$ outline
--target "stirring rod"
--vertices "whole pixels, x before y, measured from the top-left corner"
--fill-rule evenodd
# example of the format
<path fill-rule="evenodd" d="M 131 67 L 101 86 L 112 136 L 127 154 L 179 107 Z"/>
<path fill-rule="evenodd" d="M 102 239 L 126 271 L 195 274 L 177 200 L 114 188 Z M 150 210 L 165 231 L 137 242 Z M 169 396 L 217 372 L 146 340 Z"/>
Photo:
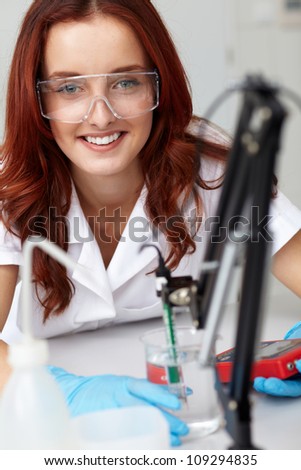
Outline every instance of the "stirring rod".
<path fill-rule="evenodd" d="M 178 362 L 178 358 L 176 346 L 176 339 L 174 325 L 174 320 L 172 310 L 169 304 L 164 303 L 163 305 L 164 313 L 163 317 L 166 328 L 166 333 L 167 341 L 171 355 L 171 359 L 177 363 Z M 183 399 L 187 402 L 186 394 L 186 390 L 181 366 L 177 365 L 173 366 L 167 366 L 167 377 L 170 388 L 178 397 Z"/>

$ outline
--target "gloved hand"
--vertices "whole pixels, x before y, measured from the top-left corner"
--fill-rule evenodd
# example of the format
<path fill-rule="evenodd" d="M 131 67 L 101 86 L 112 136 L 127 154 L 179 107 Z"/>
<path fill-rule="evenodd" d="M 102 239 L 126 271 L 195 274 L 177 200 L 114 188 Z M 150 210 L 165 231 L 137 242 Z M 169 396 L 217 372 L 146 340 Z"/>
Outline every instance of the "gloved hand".
<path fill-rule="evenodd" d="M 284 339 L 296 339 L 301 338 L 301 321 L 297 323 L 285 334 Z"/>
<path fill-rule="evenodd" d="M 301 397 L 301 376 L 292 376 L 294 377 L 284 380 L 272 377 L 270 378 L 259 377 L 255 378 L 254 382 L 254 386 L 255 390 L 275 396 L 292 397 Z M 301 338 L 301 322 L 297 322 L 285 335 L 284 339 L 292 339 Z M 297 369 L 301 374 L 301 359 L 295 363 Z"/>
<path fill-rule="evenodd" d="M 163 407 L 172 410 L 178 410 L 181 406 L 179 399 L 168 391 L 166 386 L 162 385 L 153 384 L 145 379 L 139 379 L 126 376 L 107 375 L 89 376 L 78 376 L 67 372 L 64 369 L 52 366 L 48 366 L 48 370 L 54 377 L 58 383 L 64 395 L 72 416 L 74 416 L 105 409 L 143 405 L 158 406 L 169 424 L 171 445 L 176 446 L 181 444 L 180 437 L 188 434 L 189 428 L 185 423 L 175 416 L 160 408 Z"/>

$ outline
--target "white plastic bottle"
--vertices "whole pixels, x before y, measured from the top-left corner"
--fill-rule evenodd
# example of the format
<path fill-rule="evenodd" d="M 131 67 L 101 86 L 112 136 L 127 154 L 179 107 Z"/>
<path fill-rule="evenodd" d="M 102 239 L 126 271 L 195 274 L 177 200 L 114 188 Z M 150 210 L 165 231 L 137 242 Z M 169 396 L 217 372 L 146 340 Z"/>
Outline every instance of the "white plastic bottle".
<path fill-rule="evenodd" d="M 0 449 L 28 449 L 32 450 L 47 449 L 73 449 L 77 448 L 76 440 L 65 400 L 59 386 L 47 370 L 46 366 L 48 358 L 48 341 L 34 338 L 32 320 L 32 277 L 33 249 L 38 248 L 47 253 L 63 265 L 72 269 L 78 265 L 62 249 L 40 236 L 27 238 L 23 246 L 24 264 L 21 269 L 22 281 L 21 299 L 22 303 L 22 329 L 23 335 L 21 343 L 10 345 L 8 360 L 12 368 L 12 373 L 0 397 Z"/>
<path fill-rule="evenodd" d="M 75 448 L 69 413 L 63 395 L 54 379 L 47 370 L 45 365 L 48 358 L 48 346 L 45 340 L 33 340 L 9 346 L 9 362 L 13 370 L 0 398 L 0 449 L 28 449 L 32 450 L 47 449 L 71 449 Z"/>

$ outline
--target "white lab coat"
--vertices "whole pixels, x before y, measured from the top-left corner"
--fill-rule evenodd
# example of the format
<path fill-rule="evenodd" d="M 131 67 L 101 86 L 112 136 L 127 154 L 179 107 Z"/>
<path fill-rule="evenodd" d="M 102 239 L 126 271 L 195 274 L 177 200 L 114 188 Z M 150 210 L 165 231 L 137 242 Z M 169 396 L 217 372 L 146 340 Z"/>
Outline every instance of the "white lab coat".
<path fill-rule="evenodd" d="M 68 274 L 75 287 L 75 293 L 68 308 L 60 316 L 51 316 L 44 324 L 41 307 L 33 291 L 34 310 L 33 314 L 34 333 L 37 337 L 46 338 L 69 333 L 95 329 L 113 323 L 135 321 L 162 315 L 162 301 L 156 295 L 155 274 L 147 274 L 157 266 L 157 251 L 152 248 L 146 248 L 140 253 L 141 245 L 145 243 L 155 243 L 165 255 L 168 249 L 162 232 L 158 236 L 150 228 L 144 208 L 146 189 L 142 190 L 108 268 L 105 269 L 100 251 L 82 211 L 75 189 L 73 188 L 71 207 L 68 215 L 70 236 L 68 253 L 74 260 L 88 268 L 89 276 L 85 276 L 81 269 L 68 270 Z M 270 226 L 274 234 L 273 253 L 280 249 L 301 227 L 301 212 L 280 192 L 278 196 L 273 202 L 271 210 L 272 220 Z M 198 240 L 195 254 L 184 256 L 173 275 L 192 275 L 195 279 L 199 274 L 209 233 L 203 223 L 198 234 Z M 19 239 L 5 232 L 4 227 L 0 224 L 0 264 L 24 264 Z M 20 336 L 21 315 L 20 294 L 21 280 L 17 286 L 9 316 L 0 338 L 9 344 Z M 203 205 L 203 220 L 215 214 L 221 189 L 207 191 L 200 189 Z M 221 164 L 209 159 L 202 159 L 202 177 L 206 180 L 213 180 L 220 176 L 223 169 Z M 186 207 L 187 216 L 193 214 L 193 200 Z"/>

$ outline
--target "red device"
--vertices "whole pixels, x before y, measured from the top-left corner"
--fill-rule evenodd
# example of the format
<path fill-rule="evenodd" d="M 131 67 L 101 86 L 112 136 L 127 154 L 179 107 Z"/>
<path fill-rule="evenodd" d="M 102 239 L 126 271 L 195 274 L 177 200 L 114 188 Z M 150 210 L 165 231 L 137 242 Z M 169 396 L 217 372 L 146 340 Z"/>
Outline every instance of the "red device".
<path fill-rule="evenodd" d="M 266 378 L 271 377 L 276 377 L 281 379 L 285 379 L 292 376 L 298 372 L 295 365 L 295 361 L 301 359 L 301 339 L 291 339 L 287 340 L 264 341 L 259 344 L 252 369 L 251 376 L 251 381 L 256 377 L 261 376 Z M 235 352 L 235 348 L 232 348 L 216 355 L 216 366 L 221 382 L 225 383 L 230 382 L 231 378 L 232 366 Z"/>

